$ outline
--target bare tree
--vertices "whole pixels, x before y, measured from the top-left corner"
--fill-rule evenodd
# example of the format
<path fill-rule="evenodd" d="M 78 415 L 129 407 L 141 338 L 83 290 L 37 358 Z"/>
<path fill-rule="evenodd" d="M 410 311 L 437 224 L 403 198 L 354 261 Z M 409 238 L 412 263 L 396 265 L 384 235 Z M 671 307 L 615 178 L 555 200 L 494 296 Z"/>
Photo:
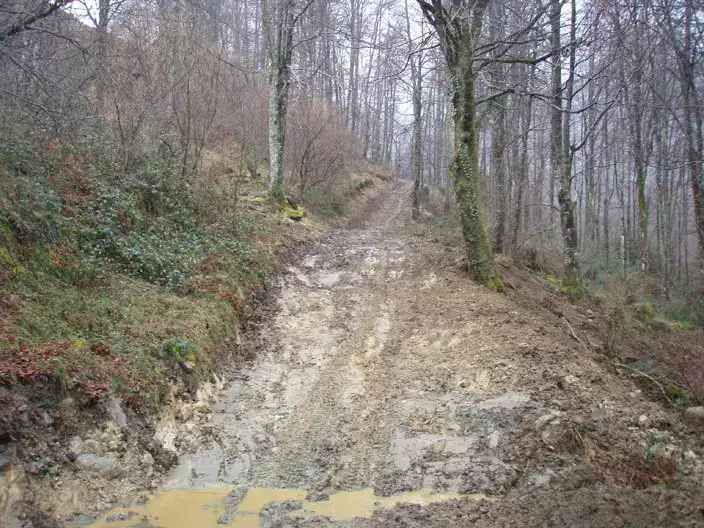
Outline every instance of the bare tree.
<path fill-rule="evenodd" d="M 475 60 L 484 21 L 488 0 L 478 0 L 469 7 L 462 5 L 448 5 L 439 0 L 417 0 L 427 19 L 436 32 L 446 58 L 452 82 L 452 98 L 454 109 L 455 135 L 455 156 L 451 168 L 467 251 L 469 266 L 478 282 L 497 289 L 502 289 L 501 277 L 494 265 L 480 189 L 475 90 L 477 79 Z"/>

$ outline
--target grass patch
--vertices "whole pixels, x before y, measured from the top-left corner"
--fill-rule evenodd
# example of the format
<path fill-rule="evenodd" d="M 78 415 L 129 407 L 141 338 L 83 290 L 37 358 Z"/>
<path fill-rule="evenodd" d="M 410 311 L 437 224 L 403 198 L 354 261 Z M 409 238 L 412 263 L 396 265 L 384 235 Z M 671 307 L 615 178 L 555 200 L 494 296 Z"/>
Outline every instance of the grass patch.
<path fill-rule="evenodd" d="M 560 279 L 549 273 L 539 273 L 538 276 L 549 285 L 554 292 L 564 296 L 574 303 L 579 301 L 588 299 L 593 300 L 589 292 L 584 286 L 576 274 L 572 274 Z"/>
<path fill-rule="evenodd" d="M 179 168 L 179 156 L 170 156 L 168 149 L 144 147 L 132 172 L 123 172 L 111 157 L 89 159 L 64 146 L 42 153 L 43 146 L 0 130 L 0 145 L 7 154 L 0 163 L 0 384 L 23 387 L 28 395 L 50 386 L 58 399 L 69 394 L 90 405 L 113 393 L 135 408 L 156 412 L 173 386 L 192 389 L 213 371 L 226 344 L 238 334 L 239 320 L 249 311 L 249 304 L 266 286 L 266 279 L 276 267 L 281 251 L 307 236 L 304 229 L 283 220 L 269 201 L 238 199 L 243 194 L 259 194 L 255 183 L 248 189 L 226 173 L 185 174 Z"/>
<path fill-rule="evenodd" d="M 351 196 L 348 190 L 342 191 L 337 191 L 321 186 L 316 186 L 306 190 L 302 201 L 318 216 L 325 219 L 328 219 L 340 216 L 344 214 Z"/>
<path fill-rule="evenodd" d="M 618 450 L 614 445 L 607 445 L 578 423 L 569 423 L 554 444 L 559 451 L 581 454 L 585 457 L 588 465 L 601 481 L 609 485 L 639 489 L 645 489 L 652 485 L 664 485 L 670 487 L 676 487 L 678 478 L 678 464 L 676 458 L 671 454 L 665 451 L 661 442 L 656 437 L 651 440 L 643 453 L 630 450 Z"/>
<path fill-rule="evenodd" d="M 432 241 L 451 247 L 459 247 L 463 248 L 465 244 L 462 233 L 459 218 L 454 215 L 441 216 L 429 215 L 422 215 L 419 219 L 419 223 L 423 226 Z"/>
<path fill-rule="evenodd" d="M 178 375 L 187 360 L 198 372 L 209 371 L 212 360 L 222 345 L 237 333 L 236 313 L 232 306 L 218 295 L 199 294 L 181 296 L 145 281 L 113 273 L 102 286 L 91 288 L 80 287 L 42 277 L 16 285 L 14 292 L 22 306 L 5 327 L 6 345 L 0 351 L 0 380 L 9 384 L 53 381 L 64 391 L 77 393 L 89 402 L 99 399 L 112 390 L 131 405 L 156 410 L 167 393 L 167 380 Z M 187 355 L 172 345 L 176 342 L 188 342 Z"/>

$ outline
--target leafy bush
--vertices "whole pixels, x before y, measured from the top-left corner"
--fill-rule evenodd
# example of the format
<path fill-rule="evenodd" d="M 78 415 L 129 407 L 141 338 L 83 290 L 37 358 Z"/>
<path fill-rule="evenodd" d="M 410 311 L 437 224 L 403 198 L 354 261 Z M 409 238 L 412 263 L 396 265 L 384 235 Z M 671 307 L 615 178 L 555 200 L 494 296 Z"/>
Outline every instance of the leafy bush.
<path fill-rule="evenodd" d="M 322 186 L 317 186 L 306 189 L 303 198 L 303 202 L 311 208 L 314 212 L 322 217 L 332 217 L 342 215 L 345 210 L 350 197 L 349 192 L 334 192 Z"/>
<path fill-rule="evenodd" d="M 20 241 L 27 242 L 45 241 L 58 242 L 60 234 L 60 226 L 61 200 L 55 191 L 47 183 L 47 176 L 59 169 L 57 151 L 47 148 L 42 149 L 30 140 L 6 132 L 0 128 L 0 225 L 9 228 Z"/>
<path fill-rule="evenodd" d="M 101 198 L 95 230 L 95 238 L 87 249 L 93 258 L 110 260 L 132 275 L 163 286 L 170 290 L 177 291 L 182 289 L 186 281 L 210 253 L 225 251 L 233 253 L 245 264 L 252 251 L 249 242 L 235 238 L 236 232 L 219 232 L 212 226 L 199 226 L 186 212 L 179 225 L 172 222 L 148 217 L 135 207 L 134 202 L 117 189 L 107 189 Z"/>

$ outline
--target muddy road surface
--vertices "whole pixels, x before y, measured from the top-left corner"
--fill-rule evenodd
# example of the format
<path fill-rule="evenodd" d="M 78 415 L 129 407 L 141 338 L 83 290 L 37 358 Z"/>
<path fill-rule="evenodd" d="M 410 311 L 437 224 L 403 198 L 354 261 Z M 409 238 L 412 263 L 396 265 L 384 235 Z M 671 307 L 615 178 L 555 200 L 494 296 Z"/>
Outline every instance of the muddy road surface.
<path fill-rule="evenodd" d="M 532 525 L 613 526 L 694 525 L 703 521 L 697 493 L 660 486 L 667 474 L 636 484 L 617 479 L 612 472 L 639 471 L 641 466 L 614 463 L 641 452 L 655 434 L 674 457 L 689 456 L 694 468 L 699 460 L 691 435 L 669 433 L 676 418 L 660 404 L 647 400 L 631 381 L 569 334 L 591 315 L 572 313 L 569 330 L 558 314 L 530 301 L 529 293 L 496 294 L 471 282 L 456 251 L 430 242 L 407 223 L 410 187 L 399 184 L 372 202 L 347 229 L 338 230 L 294 261 L 280 279 L 254 339 L 259 350 L 255 361 L 226 384 L 207 423 L 211 439 L 185 453 L 156 496 L 145 505 L 113 511 L 107 526 L 161 526 L 168 528 L 199 526 L 508 526 Z"/>

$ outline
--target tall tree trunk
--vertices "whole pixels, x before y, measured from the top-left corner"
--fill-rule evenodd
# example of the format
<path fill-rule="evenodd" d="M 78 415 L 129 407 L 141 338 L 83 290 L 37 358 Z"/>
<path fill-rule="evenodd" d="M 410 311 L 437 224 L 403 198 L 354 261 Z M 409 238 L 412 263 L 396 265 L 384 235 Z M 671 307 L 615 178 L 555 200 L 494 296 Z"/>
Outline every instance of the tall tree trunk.
<path fill-rule="evenodd" d="M 110 6 L 109 0 L 98 0 L 98 21 L 96 31 L 97 32 L 98 54 L 97 74 L 98 76 L 96 88 L 97 104 L 98 113 L 103 117 L 107 111 L 106 100 L 105 68 L 107 63 L 108 37 L 109 10 Z"/>
<path fill-rule="evenodd" d="M 417 0 L 426 17 L 437 33 L 447 62 L 452 84 L 451 88 L 455 131 L 454 159 L 450 169 L 454 184 L 455 193 L 467 252 L 469 268 L 478 282 L 493 289 L 502 290 L 503 286 L 499 273 L 495 266 L 487 229 L 484 208 L 481 197 L 475 88 L 477 73 L 474 67 L 475 45 L 481 33 L 485 14 L 489 0 L 476 0 L 470 9 L 447 6 L 440 0 L 427 1 Z"/>
<path fill-rule="evenodd" d="M 412 153 L 412 178 L 414 183 L 413 187 L 412 206 L 412 220 L 418 220 L 420 213 L 421 200 L 422 156 L 422 80 L 422 55 L 420 50 L 414 50 L 411 30 L 410 17 L 407 0 L 405 1 L 406 16 L 406 24 L 408 51 L 411 73 L 413 112 Z"/>
<path fill-rule="evenodd" d="M 495 112 L 496 116 L 492 134 L 492 153 L 491 168 L 493 173 L 494 187 L 495 191 L 494 196 L 494 208 L 496 220 L 493 242 L 493 251 L 496 253 L 503 253 L 506 227 L 506 218 L 507 210 L 506 201 L 508 194 L 506 191 L 506 166 L 505 162 L 506 130 L 505 126 L 506 110 L 506 97 L 500 97 L 497 101 Z"/>
<path fill-rule="evenodd" d="M 575 67 L 575 46 L 570 46 L 570 68 L 564 95 L 561 77 L 561 0 L 552 0 L 551 9 L 552 75 L 551 148 L 552 179 L 559 182 L 558 200 L 565 257 L 565 272 L 570 281 L 579 281 L 578 241 L 577 228 L 575 220 L 575 203 L 572 199 L 572 158 L 570 138 L 570 129 Z M 574 42 L 575 32 L 575 13 L 576 7 L 572 4 L 571 39 Z M 563 98 L 566 106 L 563 112 Z"/>
<path fill-rule="evenodd" d="M 422 168 L 422 141 L 421 137 L 422 127 L 422 121 L 421 92 L 422 88 L 420 74 L 417 67 L 413 67 L 413 113 L 414 117 L 413 126 L 412 151 L 412 176 L 414 184 L 413 189 L 412 214 L 412 219 L 417 220 L 420 214 L 422 185 L 421 186 Z M 411 63 L 415 59 L 411 56 Z"/>
<path fill-rule="evenodd" d="M 479 161 L 477 123 L 476 124 L 475 75 L 471 63 L 471 57 L 466 56 L 459 59 L 458 64 L 451 68 L 453 87 L 452 98 L 454 110 L 455 136 L 455 155 L 450 171 L 454 181 L 454 186 L 468 258 L 469 266 L 477 281 L 485 285 L 498 288 L 502 287 L 495 267 L 487 230 L 479 177 Z"/>
<path fill-rule="evenodd" d="M 681 80 L 684 101 L 685 129 L 687 140 L 687 153 L 689 169 L 689 176 L 692 193 L 695 225 L 698 236 L 699 248 L 699 259 L 700 270 L 704 271 L 704 147 L 703 120 L 701 108 L 701 103 L 698 97 L 695 78 L 695 61 L 692 57 L 693 53 L 692 44 L 693 6 L 691 0 L 685 2 L 685 37 L 684 52 L 680 57 Z"/>
<path fill-rule="evenodd" d="M 521 225 L 521 219 L 523 211 L 523 197 L 524 189 L 528 180 L 528 139 L 530 131 L 532 114 L 532 104 L 533 100 L 532 96 L 526 96 L 524 106 L 523 127 L 523 131 L 521 139 L 521 150 L 518 180 L 516 186 L 516 207 L 514 213 L 513 233 L 511 244 L 512 250 L 516 251 L 518 247 L 518 237 Z M 531 82 L 533 74 L 531 72 Z"/>
<path fill-rule="evenodd" d="M 363 9 L 362 0 L 350 0 L 350 43 L 349 66 L 348 105 L 348 123 L 351 131 L 356 132 L 358 125 L 357 121 L 359 113 L 358 103 L 359 77 L 359 61 L 362 33 L 362 13 Z"/>
<path fill-rule="evenodd" d="M 287 82 L 279 69 L 270 65 L 268 74 L 269 92 L 269 112 L 268 116 L 269 130 L 268 134 L 269 150 L 269 170 L 268 181 L 269 191 L 275 200 L 284 200 L 284 162 L 285 140 L 285 123 L 287 100 L 287 90 L 283 84 Z"/>
<path fill-rule="evenodd" d="M 290 83 L 292 51 L 293 47 L 294 13 L 295 0 L 262 0 L 262 12 L 265 34 L 267 57 L 267 74 L 269 94 L 268 131 L 269 153 L 269 168 L 268 183 L 270 195 L 276 200 L 281 202 L 284 198 L 284 162 L 285 140 L 285 124 Z"/>

